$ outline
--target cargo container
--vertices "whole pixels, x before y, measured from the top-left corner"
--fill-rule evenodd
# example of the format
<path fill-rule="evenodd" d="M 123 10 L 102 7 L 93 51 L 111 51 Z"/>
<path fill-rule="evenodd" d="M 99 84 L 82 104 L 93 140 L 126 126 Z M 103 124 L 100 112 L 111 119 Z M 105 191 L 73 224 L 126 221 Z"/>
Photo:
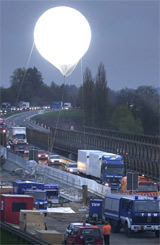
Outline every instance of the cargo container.
<path fill-rule="evenodd" d="M 97 150 L 78 150 L 78 158 L 77 167 L 79 172 L 86 175 L 89 175 L 90 171 L 89 170 L 89 159 L 90 153 L 101 152 Z"/>
<path fill-rule="evenodd" d="M 17 224 L 17 226 L 20 222 L 20 210 L 32 210 L 34 206 L 34 198 L 28 195 L 21 195 L 5 194 L 1 194 L 0 197 L 0 219 L 1 221 L 13 224 Z"/>

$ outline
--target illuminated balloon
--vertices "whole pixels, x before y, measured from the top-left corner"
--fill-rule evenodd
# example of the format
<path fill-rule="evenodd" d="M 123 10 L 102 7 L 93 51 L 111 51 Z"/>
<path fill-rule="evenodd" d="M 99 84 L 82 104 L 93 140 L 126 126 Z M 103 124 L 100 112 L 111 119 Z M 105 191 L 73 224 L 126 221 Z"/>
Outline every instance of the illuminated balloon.
<path fill-rule="evenodd" d="M 36 47 L 41 55 L 58 69 L 59 69 L 61 73 L 65 76 L 69 76 L 73 71 L 81 58 L 86 52 L 90 44 L 91 38 L 91 30 L 89 25 L 85 17 L 78 11 L 74 9 L 69 7 L 62 6 L 58 7 L 52 8 L 43 13 L 38 20 L 35 26 L 34 33 L 34 40 Z"/>

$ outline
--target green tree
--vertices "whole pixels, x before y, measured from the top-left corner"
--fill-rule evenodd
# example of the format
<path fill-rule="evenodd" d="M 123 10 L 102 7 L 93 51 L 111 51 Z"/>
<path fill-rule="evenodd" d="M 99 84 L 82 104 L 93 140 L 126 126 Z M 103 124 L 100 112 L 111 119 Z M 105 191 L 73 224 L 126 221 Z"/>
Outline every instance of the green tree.
<path fill-rule="evenodd" d="M 106 76 L 106 72 L 103 64 L 101 62 L 98 68 L 98 72 L 96 77 L 95 90 L 95 123 L 96 127 L 105 128 L 107 125 L 107 120 L 108 102 L 108 92 Z"/>
<path fill-rule="evenodd" d="M 156 89 L 151 86 L 139 86 L 135 91 L 135 98 L 133 106 L 133 112 L 136 118 L 138 118 L 142 121 L 143 129 L 144 127 L 144 132 L 145 134 L 158 135 L 159 133 L 159 120 L 160 116 L 159 105 L 160 98 L 158 93 Z"/>
<path fill-rule="evenodd" d="M 15 97 L 15 103 L 13 104 L 18 104 L 19 101 L 28 101 L 33 105 L 41 105 L 48 104 L 53 96 L 53 95 L 49 87 L 43 83 L 43 81 L 41 73 L 34 67 L 35 68 L 22 69 L 20 68 L 16 69 L 11 77 L 11 89 L 13 93 L 14 99 Z"/>
<path fill-rule="evenodd" d="M 118 96 L 117 105 L 120 104 L 124 104 L 128 106 L 128 107 L 132 112 L 135 119 L 138 120 L 138 119 L 142 122 L 143 130 L 144 128 L 144 133 L 147 134 L 155 135 L 159 134 L 159 120 L 160 116 L 159 105 L 159 101 L 160 97 L 158 93 L 158 90 L 154 88 L 151 86 L 141 86 L 134 90 L 132 89 L 123 89 L 119 92 Z"/>
<path fill-rule="evenodd" d="M 135 119 L 132 112 L 131 111 L 128 107 L 129 106 L 124 105 L 120 105 L 116 107 L 112 115 L 112 117 L 110 121 L 110 125 L 113 130 L 117 130 L 122 132 L 126 132 L 131 133 L 129 132 L 136 133 L 143 133 L 143 128 L 140 119 Z"/>
<path fill-rule="evenodd" d="M 81 91 L 82 93 L 82 107 L 84 111 L 84 124 L 88 126 L 92 126 L 94 125 L 95 109 L 95 102 L 94 97 L 95 87 L 94 82 L 92 78 L 91 71 L 87 67 L 85 71 L 84 73 L 83 80 L 83 87 Z"/>

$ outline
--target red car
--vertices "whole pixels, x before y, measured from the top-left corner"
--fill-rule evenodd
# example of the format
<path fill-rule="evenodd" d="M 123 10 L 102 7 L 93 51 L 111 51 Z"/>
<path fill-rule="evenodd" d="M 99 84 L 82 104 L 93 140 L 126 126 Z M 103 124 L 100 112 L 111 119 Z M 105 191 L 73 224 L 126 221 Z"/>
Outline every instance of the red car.
<path fill-rule="evenodd" d="M 38 150 L 38 159 L 43 160 L 48 160 L 48 155 L 49 157 L 48 153 L 47 153 L 43 150 Z"/>
<path fill-rule="evenodd" d="M 76 223 L 72 223 L 67 227 L 66 232 L 64 236 L 64 244 L 83 244 L 103 245 L 103 239 L 101 231 L 99 228 L 90 224 Z"/>
<path fill-rule="evenodd" d="M 38 150 L 38 162 L 39 164 L 43 164 L 48 165 L 48 157 L 49 157 L 48 153 L 47 153 L 43 150 Z"/>

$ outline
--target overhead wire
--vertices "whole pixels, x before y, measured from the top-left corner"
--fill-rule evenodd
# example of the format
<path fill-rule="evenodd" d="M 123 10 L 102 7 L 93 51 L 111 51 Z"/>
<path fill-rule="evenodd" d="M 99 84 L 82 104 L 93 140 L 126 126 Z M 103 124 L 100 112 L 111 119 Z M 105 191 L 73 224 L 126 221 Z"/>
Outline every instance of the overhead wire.
<path fill-rule="evenodd" d="M 54 131 L 53 137 L 51 141 L 51 151 L 53 151 L 54 143 L 55 145 L 56 133 L 57 131 L 60 118 L 61 111 L 59 108 L 58 116 L 56 121 L 56 125 Z M 64 75 L 64 83 L 63 81 L 64 86 L 63 87 L 61 100 L 63 104 L 64 98 L 64 94 L 65 88 L 66 78 Z"/>
<path fill-rule="evenodd" d="M 83 79 L 84 81 L 83 76 L 83 61 L 81 57 L 81 77 L 82 91 L 82 96 L 83 110 L 84 111 L 84 107 L 85 103 L 84 98 L 84 83 Z M 83 130 L 83 137 L 84 135 L 83 140 L 83 145 L 84 149 L 86 149 L 85 136 L 86 136 L 85 127 L 85 114 L 84 112 L 83 118 L 83 126 L 82 124 Z"/>

